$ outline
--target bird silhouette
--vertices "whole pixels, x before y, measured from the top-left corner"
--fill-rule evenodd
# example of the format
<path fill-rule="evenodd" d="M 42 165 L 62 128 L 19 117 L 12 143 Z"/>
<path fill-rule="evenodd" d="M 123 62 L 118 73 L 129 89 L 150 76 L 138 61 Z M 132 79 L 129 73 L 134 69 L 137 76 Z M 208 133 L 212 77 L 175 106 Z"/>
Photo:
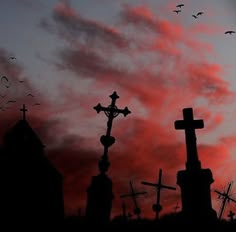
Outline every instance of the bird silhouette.
<path fill-rule="evenodd" d="M 225 34 L 231 34 L 236 33 L 235 31 L 229 30 L 230 31 L 226 31 Z"/>
<path fill-rule="evenodd" d="M 198 12 L 196 15 L 198 16 L 204 14 L 204 12 Z"/>
<path fill-rule="evenodd" d="M 21 83 L 25 82 L 23 80 L 19 80 L 20 84 Z"/>
<path fill-rule="evenodd" d="M 196 19 L 197 18 L 199 18 L 195 15 L 192 15 L 192 17 Z"/>
<path fill-rule="evenodd" d="M 11 87 L 9 85 L 5 85 L 6 89 L 7 88 Z"/>
<path fill-rule="evenodd" d="M 33 105 L 37 106 L 41 104 L 40 103 L 36 103 Z"/>
<path fill-rule="evenodd" d="M 7 109 L 9 109 L 9 107 L 0 107 L 1 110 L 4 111 Z"/>
<path fill-rule="evenodd" d="M 184 4 L 179 4 L 175 6 L 178 7 L 180 8 L 184 6 Z"/>
<path fill-rule="evenodd" d="M 10 57 L 8 58 L 10 59 L 16 59 L 16 57 L 12 56 Z"/>
<path fill-rule="evenodd" d="M 13 103 L 17 102 L 14 100 L 8 100 L 10 101 L 6 102 L 6 104 Z"/>
<path fill-rule="evenodd" d="M 181 12 L 181 10 L 173 10 L 173 12 L 177 13 L 177 14 Z"/>
<path fill-rule="evenodd" d="M 34 97 L 32 94 L 28 94 L 27 96 Z"/>
<path fill-rule="evenodd" d="M 5 79 L 7 82 L 8 80 L 9 79 L 5 76 L 2 76 L 1 79 L 1 81 Z"/>

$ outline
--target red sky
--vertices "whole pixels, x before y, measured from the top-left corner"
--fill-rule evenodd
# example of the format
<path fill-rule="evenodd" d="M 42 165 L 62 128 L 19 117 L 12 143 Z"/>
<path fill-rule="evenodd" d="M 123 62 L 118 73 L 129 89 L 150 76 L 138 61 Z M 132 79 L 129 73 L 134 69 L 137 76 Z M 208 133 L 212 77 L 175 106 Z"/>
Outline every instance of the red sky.
<path fill-rule="evenodd" d="M 222 189 L 234 176 L 235 163 L 232 153 L 236 141 L 236 137 L 224 130 L 228 117 L 227 113 L 234 101 L 235 93 L 231 90 L 230 85 L 223 77 L 227 71 L 224 65 L 212 61 L 212 57 L 218 55 L 213 46 L 203 36 L 213 36 L 222 33 L 220 27 L 202 22 L 196 24 L 184 25 L 176 20 L 170 20 L 157 14 L 144 4 L 133 6 L 124 4 L 113 26 L 82 16 L 73 8 L 59 4 L 53 10 L 51 18 L 43 18 L 39 26 L 44 30 L 60 39 L 62 44 L 55 52 L 56 62 L 51 65 L 62 75 L 57 80 L 50 80 L 49 87 L 36 86 L 24 72 L 24 67 L 16 60 L 9 60 L 10 53 L 4 49 L 0 50 L 0 72 L 8 77 L 11 85 L 9 89 L 5 89 L 5 83 L 1 82 L 1 93 L 6 94 L 6 98 L 1 99 L 1 105 L 14 98 L 18 103 L 2 113 L 1 135 L 20 118 L 20 106 L 25 102 L 29 110 L 28 120 L 46 146 L 45 153 L 64 176 L 64 193 L 66 214 L 76 213 L 78 208 L 84 209 L 86 204 L 86 191 L 92 176 L 98 174 L 97 163 L 104 150 L 98 139 L 105 133 L 107 118 L 103 113 L 97 114 L 93 107 L 99 103 L 107 107 L 110 103 L 109 95 L 115 90 L 120 97 L 117 102 L 119 109 L 128 106 L 132 113 L 125 118 L 121 115 L 115 119 L 112 134 L 116 139 L 116 143 L 110 148 L 109 155 L 111 163 L 109 174 L 113 181 L 114 201 L 112 215 L 121 213 L 121 202 L 119 195 L 129 192 L 129 181 L 132 180 L 136 190 L 146 190 L 149 194 L 140 197 L 140 206 L 145 217 L 154 217 L 151 207 L 155 200 L 155 190 L 141 185 L 141 181 L 156 181 L 159 169 L 163 168 L 163 182 L 178 188 L 175 192 L 163 190 L 162 197 L 163 212 L 173 212 L 177 201 L 180 205 L 180 190 L 176 184 L 177 171 L 185 168 L 185 156 L 184 132 L 174 130 L 174 121 L 182 118 L 182 108 L 193 107 L 195 118 L 204 120 L 205 128 L 197 131 L 198 150 L 203 168 L 211 168 L 215 181 L 212 187 Z M 126 199 L 130 212 L 133 207 L 131 199 Z M 213 205 L 217 208 L 216 195 L 212 192 Z M 40 102 L 41 106 L 34 106 L 34 102 Z M 35 97 L 26 96 L 31 92 Z M 25 83 L 19 83 L 23 78 Z M 55 85 L 51 88 L 53 81 Z"/>

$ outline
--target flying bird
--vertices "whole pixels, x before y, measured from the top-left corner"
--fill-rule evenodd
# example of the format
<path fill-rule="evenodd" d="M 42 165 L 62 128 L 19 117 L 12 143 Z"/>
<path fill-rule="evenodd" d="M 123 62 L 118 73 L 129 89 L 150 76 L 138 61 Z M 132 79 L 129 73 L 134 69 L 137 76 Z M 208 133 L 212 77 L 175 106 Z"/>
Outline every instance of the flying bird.
<path fill-rule="evenodd" d="M 204 12 L 198 12 L 196 15 L 198 16 L 204 14 Z"/>
<path fill-rule="evenodd" d="M 181 10 L 173 10 L 173 12 L 177 13 L 177 14 L 181 12 Z"/>
<path fill-rule="evenodd" d="M 235 31 L 229 30 L 230 31 L 226 31 L 225 34 L 231 34 L 236 33 Z"/>
<path fill-rule="evenodd" d="M 180 8 L 184 6 L 184 4 L 179 4 L 175 6 L 178 7 Z"/>
<path fill-rule="evenodd" d="M 37 106 L 41 104 L 40 103 L 36 103 L 33 105 Z"/>
<path fill-rule="evenodd" d="M 1 78 L 1 82 L 4 78 L 7 82 L 8 80 L 9 79 L 5 76 L 2 76 Z"/>
<path fill-rule="evenodd" d="M 21 83 L 25 82 L 23 80 L 19 80 L 20 84 Z"/>
<path fill-rule="evenodd" d="M 7 109 L 9 109 L 9 107 L 0 107 L 1 110 L 4 111 Z"/>
<path fill-rule="evenodd" d="M 9 100 L 6 104 L 11 103 L 15 103 L 17 101 L 13 100 Z"/>
<path fill-rule="evenodd" d="M 28 94 L 27 96 L 34 97 L 32 94 Z"/>
<path fill-rule="evenodd" d="M 195 15 L 192 15 L 192 17 L 196 18 L 194 19 L 199 18 Z"/>
<path fill-rule="evenodd" d="M 12 56 L 10 57 L 8 58 L 10 59 L 16 59 L 16 57 Z"/>

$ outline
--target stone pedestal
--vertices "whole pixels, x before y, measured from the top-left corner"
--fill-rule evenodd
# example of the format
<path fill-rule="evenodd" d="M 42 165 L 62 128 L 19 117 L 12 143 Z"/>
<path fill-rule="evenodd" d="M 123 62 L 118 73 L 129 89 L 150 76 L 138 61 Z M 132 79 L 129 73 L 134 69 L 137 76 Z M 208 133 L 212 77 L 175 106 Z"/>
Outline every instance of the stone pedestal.
<path fill-rule="evenodd" d="M 189 221 L 204 221 L 208 222 L 216 220 L 217 216 L 216 212 L 212 209 L 210 185 L 214 182 L 212 174 L 210 169 L 197 169 L 192 171 L 188 170 L 182 170 L 178 172 L 177 177 L 177 184 L 181 187 L 182 213 L 183 217 Z"/>
<path fill-rule="evenodd" d="M 105 225 L 110 222 L 110 217 L 112 205 L 113 196 L 112 189 L 112 182 L 110 178 L 105 174 L 100 174 L 92 177 L 92 181 L 87 191 L 87 200 L 86 217 L 88 222 L 90 223 L 103 224 Z"/>

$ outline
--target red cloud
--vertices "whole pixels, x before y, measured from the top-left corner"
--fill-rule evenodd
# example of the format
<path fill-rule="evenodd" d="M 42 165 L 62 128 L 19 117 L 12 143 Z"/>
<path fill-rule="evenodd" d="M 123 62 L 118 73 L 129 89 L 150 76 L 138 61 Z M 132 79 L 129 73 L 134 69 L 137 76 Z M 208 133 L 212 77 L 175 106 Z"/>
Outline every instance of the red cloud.
<path fill-rule="evenodd" d="M 110 150 L 111 167 L 110 174 L 114 183 L 114 192 L 116 196 L 114 201 L 113 216 L 120 211 L 121 201 L 118 196 L 129 191 L 128 182 L 132 179 L 139 190 L 145 188 L 140 184 L 142 180 L 155 181 L 159 168 L 163 168 L 166 182 L 171 185 L 176 185 L 176 172 L 184 167 L 186 158 L 183 132 L 175 132 L 173 123 L 178 117 L 182 117 L 181 112 L 184 107 L 196 107 L 196 114 L 201 115 L 206 122 L 206 131 L 212 131 L 223 123 L 224 119 L 223 113 L 214 114 L 206 105 L 218 106 L 231 101 L 234 94 L 230 91 L 228 83 L 222 79 L 223 67 L 215 63 L 210 63 L 207 59 L 208 53 L 213 54 L 213 49 L 211 45 L 194 37 L 185 37 L 189 33 L 196 33 L 197 29 L 204 34 L 204 27 L 189 29 L 178 23 L 170 21 L 154 14 L 147 6 L 132 7 L 125 4 L 121 12 L 122 24 L 114 30 L 105 29 L 109 27 L 100 23 L 84 19 L 76 13 L 71 14 L 63 13 L 66 9 L 55 12 L 58 29 L 69 36 L 67 41 L 75 40 L 81 29 L 88 39 L 87 43 L 81 44 L 80 38 L 72 44 L 72 48 L 63 50 L 60 54 L 62 67 L 75 73 L 79 81 L 86 77 L 91 79 L 93 84 L 91 88 L 95 94 L 95 89 L 101 88 L 100 98 L 106 98 L 105 94 L 115 86 L 122 94 L 119 104 L 129 106 L 132 112 L 127 118 L 118 120 L 114 124 L 113 132 L 118 141 Z M 216 145 L 199 144 L 199 157 L 201 157 L 203 167 L 210 167 L 214 172 L 220 165 L 224 157 L 230 159 L 230 148 L 220 143 Z M 173 206 L 179 201 L 179 188 L 175 193 L 167 192 L 163 196 L 163 201 L 167 203 L 162 213 L 173 210 Z M 152 216 L 151 205 L 155 200 L 155 191 L 147 190 L 151 192 L 149 196 L 145 196 L 141 206 L 145 215 Z M 115 44 L 118 48 L 117 39 L 123 41 L 132 41 L 133 48 L 120 51 L 120 56 L 110 56 Z M 107 41 L 107 47 L 103 49 L 96 43 L 90 46 L 95 37 Z M 121 31 L 130 25 L 134 29 L 128 34 Z M 105 133 L 105 122 L 103 121 L 99 130 L 101 135 Z M 95 165 L 87 162 L 91 169 L 87 173 L 94 172 Z M 71 190 L 70 199 L 77 199 Z M 65 204 L 72 205 L 68 197 Z M 128 210 L 132 211 L 132 203 L 130 202 Z M 122 61 L 122 57 L 127 60 L 126 65 Z M 212 154 L 217 154 L 212 162 Z M 87 30 L 88 26 L 91 27 L 91 33 Z M 85 198 L 80 202 L 84 206 Z M 200 97 L 205 104 L 201 105 Z M 80 182 L 85 184 L 84 180 Z"/>
<path fill-rule="evenodd" d="M 73 9 L 67 6 L 61 5 L 55 8 L 52 23 L 46 20 L 44 26 L 49 27 L 51 32 L 56 34 L 63 39 L 67 46 L 57 52 L 59 60 L 58 67 L 75 74 L 65 78 L 59 83 L 60 99 L 53 102 L 45 102 L 46 97 L 51 93 L 44 93 L 41 97 L 46 107 L 37 113 L 33 111 L 30 122 L 45 143 L 47 155 L 63 174 L 66 213 L 74 213 L 80 207 L 84 208 L 86 204 L 86 190 L 90 183 L 91 177 L 98 172 L 97 163 L 102 153 L 102 146 L 99 141 L 99 137 L 105 133 L 107 119 L 104 114 L 97 115 L 93 107 L 99 102 L 106 105 L 110 104 L 109 94 L 116 90 L 120 96 L 117 105 L 122 108 L 128 106 L 132 113 L 125 118 L 119 117 L 115 119 L 113 126 L 112 133 L 117 142 L 110 148 L 109 155 L 111 162 L 109 173 L 113 180 L 115 197 L 112 215 L 120 213 L 121 200 L 118 196 L 129 191 L 128 183 L 131 179 L 138 190 L 147 190 L 148 194 L 140 202 L 144 217 L 152 217 L 153 213 L 151 207 L 155 200 L 155 191 L 141 185 L 141 181 L 156 181 L 159 168 L 163 169 L 163 180 L 166 184 L 176 186 L 176 175 L 178 170 L 185 168 L 186 157 L 183 131 L 174 131 L 174 121 L 182 118 L 182 108 L 193 107 L 196 118 L 201 117 L 205 122 L 204 137 L 210 136 L 219 127 L 224 125 L 226 116 L 222 108 L 231 102 L 234 94 L 230 89 L 229 83 L 224 80 L 222 76 L 225 72 L 224 67 L 217 63 L 209 62 L 208 57 L 214 50 L 211 44 L 189 34 L 195 34 L 199 31 L 205 33 L 204 27 L 190 29 L 179 23 L 163 17 L 144 5 L 133 7 L 126 5 L 122 8 L 120 16 L 123 21 L 115 27 L 82 17 Z M 199 156 L 202 162 L 202 167 L 211 168 L 215 179 L 215 183 L 224 183 L 233 171 L 233 165 L 228 169 L 221 166 L 228 164 L 227 160 L 231 160 L 231 152 L 234 145 L 234 139 L 228 136 L 221 140 L 218 134 L 218 140 L 211 144 L 199 139 Z M 178 186 L 176 192 L 164 191 L 162 201 L 164 208 L 162 213 L 170 212 L 179 200 L 180 192 Z M 11 65 L 4 54 L 1 60 L 1 69 L 10 76 L 18 77 L 22 70 Z M 132 203 L 127 198 L 128 210 L 132 211 Z M 22 91 L 17 98 L 26 100 L 24 95 Z M 29 84 L 29 88 L 34 92 L 34 87 Z M 223 168 L 225 175 L 219 175 Z M 133 29 L 127 32 L 128 27 Z M 215 111 L 216 107 L 222 110 Z"/>

